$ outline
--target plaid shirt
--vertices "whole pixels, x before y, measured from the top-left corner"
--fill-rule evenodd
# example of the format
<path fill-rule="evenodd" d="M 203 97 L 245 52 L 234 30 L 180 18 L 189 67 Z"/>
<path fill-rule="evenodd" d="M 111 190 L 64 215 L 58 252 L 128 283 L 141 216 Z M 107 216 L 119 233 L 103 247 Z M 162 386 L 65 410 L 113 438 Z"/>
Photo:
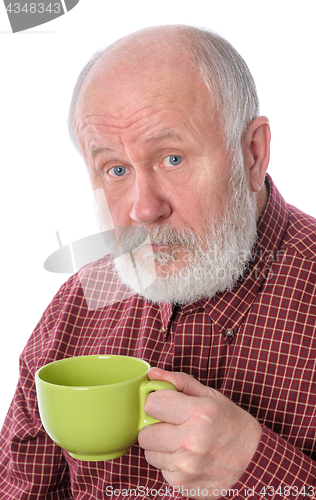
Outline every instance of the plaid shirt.
<path fill-rule="evenodd" d="M 316 310 L 315 292 L 316 280 L 316 221 L 285 202 L 269 177 L 270 192 L 268 205 L 258 225 L 259 241 L 247 274 L 233 292 L 228 291 L 213 298 L 174 308 L 169 304 L 154 305 L 118 285 L 107 261 L 98 261 L 71 277 L 61 288 L 47 309 L 21 355 L 19 383 L 2 431 L 1 442 L 0 499 L 76 500 L 134 498 L 145 499 L 191 496 L 184 492 L 175 493 L 165 482 L 160 471 L 148 465 L 142 451 L 136 443 L 124 457 L 105 462 L 81 462 L 73 459 L 50 440 L 43 429 L 38 412 L 34 383 L 36 369 L 49 362 L 71 356 L 105 353 L 129 355 L 144 358 L 153 366 L 193 374 L 199 381 L 220 391 L 255 417 L 263 426 L 262 439 L 250 464 L 232 491 L 220 492 L 226 499 L 251 497 L 255 499 L 282 498 L 309 498 L 316 493 L 316 456 L 315 445 L 316 407 L 315 332 Z"/>

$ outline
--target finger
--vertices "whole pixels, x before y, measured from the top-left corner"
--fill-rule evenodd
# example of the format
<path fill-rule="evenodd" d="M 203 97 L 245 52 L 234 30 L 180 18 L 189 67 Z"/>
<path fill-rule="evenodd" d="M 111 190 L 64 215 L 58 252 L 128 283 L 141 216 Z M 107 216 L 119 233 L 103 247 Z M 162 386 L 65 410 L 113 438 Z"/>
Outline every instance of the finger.
<path fill-rule="evenodd" d="M 163 471 L 174 472 L 178 472 L 178 470 L 174 462 L 174 454 L 172 453 L 164 453 L 148 451 L 145 451 L 145 457 L 148 463 L 158 469 L 159 469 Z"/>
<path fill-rule="evenodd" d="M 139 433 L 138 438 L 139 446 L 148 451 L 152 451 L 166 453 L 172 453 L 176 451 L 181 445 L 181 434 L 178 427 L 172 424 L 162 423 L 158 423 L 144 427 Z"/>
<path fill-rule="evenodd" d="M 160 391 L 156 391 L 151 393 L 147 396 L 144 408 L 145 411 L 148 415 L 153 417 L 160 421 L 172 424 L 182 424 L 187 421 L 194 409 L 198 399 L 191 397 L 179 392 L 168 390 L 162 390 Z"/>
<path fill-rule="evenodd" d="M 148 373 L 149 380 L 163 380 L 171 383 L 175 386 L 178 391 L 183 393 L 189 396 L 204 397 L 209 397 L 212 389 L 208 387 L 203 385 L 198 381 L 191 376 L 187 374 L 178 372 L 171 372 L 157 368 L 151 368 Z"/>
<path fill-rule="evenodd" d="M 145 457 L 148 463 L 153 466 L 162 471 L 165 478 L 168 474 L 169 480 L 168 479 L 169 484 L 178 484 L 184 481 L 188 482 L 195 478 L 199 481 L 200 475 L 201 467 L 197 468 L 196 462 L 188 457 L 185 451 L 183 451 L 176 453 L 165 453 L 145 451 Z"/>

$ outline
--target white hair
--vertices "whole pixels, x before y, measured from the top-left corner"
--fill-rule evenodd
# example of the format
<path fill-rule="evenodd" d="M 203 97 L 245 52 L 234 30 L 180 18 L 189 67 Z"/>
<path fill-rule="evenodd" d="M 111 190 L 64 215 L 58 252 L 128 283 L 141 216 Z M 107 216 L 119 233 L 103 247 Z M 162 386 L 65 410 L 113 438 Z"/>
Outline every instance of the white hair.
<path fill-rule="evenodd" d="M 209 30 L 194 28 L 192 31 L 194 42 L 190 48 L 201 70 L 202 76 L 210 92 L 214 95 L 215 99 L 226 137 L 226 143 L 227 147 L 230 151 L 235 152 L 239 149 L 242 136 L 248 126 L 255 118 L 259 116 L 259 101 L 254 80 L 247 65 L 244 60 L 237 51 L 229 42 L 219 35 Z"/>
<path fill-rule="evenodd" d="M 149 30 L 155 30 L 158 36 L 159 29 L 165 32 L 169 30 L 179 36 L 174 38 L 174 44 L 190 55 L 193 62 L 198 68 L 204 81 L 215 100 L 224 131 L 227 148 L 233 153 L 238 150 L 242 136 L 248 126 L 259 114 L 259 102 L 254 80 L 244 60 L 229 42 L 216 33 L 206 28 L 197 28 L 192 26 L 176 25 L 151 28 Z M 82 70 L 75 85 L 70 106 L 68 123 L 70 136 L 76 148 L 80 152 L 79 146 L 74 126 L 74 118 L 76 106 L 83 84 L 89 72 L 96 62 L 109 48 L 96 52 Z M 164 44 L 164 37 L 160 37 L 161 43 Z"/>

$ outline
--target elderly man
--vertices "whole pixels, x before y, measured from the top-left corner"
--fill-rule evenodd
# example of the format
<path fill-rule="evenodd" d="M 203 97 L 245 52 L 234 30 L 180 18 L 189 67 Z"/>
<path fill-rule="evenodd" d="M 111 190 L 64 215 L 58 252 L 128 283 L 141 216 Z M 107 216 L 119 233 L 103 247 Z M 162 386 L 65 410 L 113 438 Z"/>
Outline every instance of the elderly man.
<path fill-rule="evenodd" d="M 71 135 L 84 157 L 105 227 L 145 227 L 149 237 L 130 253 L 114 259 L 105 258 L 85 267 L 64 284 L 44 314 L 22 354 L 20 381 L 2 432 L 1 480 L 0 491 L 4 499 L 78 499 L 178 497 L 300 498 L 313 496 L 316 473 L 315 454 L 315 242 L 316 220 L 285 203 L 266 171 L 269 160 L 270 128 L 266 117 L 259 116 L 255 86 L 246 64 L 230 44 L 214 33 L 186 26 L 170 26 L 147 29 L 119 40 L 91 60 L 80 76 L 74 93 L 70 116 Z M 137 442 L 125 456 L 106 462 L 77 462 L 50 440 L 42 428 L 35 399 L 34 374 L 40 366 L 60 358 L 103 352 L 136 356 L 151 362 L 150 378 L 170 381 L 179 390 L 151 393 L 146 400 L 146 412 L 162 421 L 142 429 Z"/>

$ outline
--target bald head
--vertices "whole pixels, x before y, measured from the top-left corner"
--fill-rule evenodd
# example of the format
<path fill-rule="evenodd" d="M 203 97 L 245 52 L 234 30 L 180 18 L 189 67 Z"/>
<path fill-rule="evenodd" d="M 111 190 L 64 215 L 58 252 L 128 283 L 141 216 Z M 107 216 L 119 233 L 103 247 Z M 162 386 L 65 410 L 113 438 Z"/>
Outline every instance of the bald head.
<path fill-rule="evenodd" d="M 242 134 L 248 125 L 259 113 L 255 84 L 245 62 L 229 43 L 218 35 L 210 31 L 182 25 L 170 25 L 147 28 L 122 38 L 92 57 L 79 76 L 74 92 L 70 110 L 69 120 L 70 136 L 78 149 L 78 145 L 75 115 L 81 114 L 80 101 L 87 88 L 95 88 L 96 92 L 90 96 L 93 102 L 97 92 L 105 94 L 114 90 L 109 87 L 114 85 L 118 94 L 123 90 L 130 93 L 131 101 L 137 93 L 146 91 L 146 85 L 159 93 L 177 79 L 182 78 L 183 85 L 197 84 L 208 89 L 210 99 L 219 111 L 220 118 L 226 138 L 228 148 L 234 150 L 239 143 Z M 133 83 L 138 76 L 142 75 L 142 86 L 138 82 L 137 89 Z M 121 75 L 118 83 L 117 75 Z"/>
<path fill-rule="evenodd" d="M 121 64 L 128 68 L 138 65 L 142 66 L 145 61 L 149 61 L 155 59 L 168 63 L 174 60 L 179 56 L 183 59 L 184 53 L 187 60 L 192 59 L 192 54 L 190 48 L 193 42 L 193 36 L 195 29 L 188 26 L 176 25 L 160 26 L 146 28 L 134 33 L 128 35 L 118 40 L 101 52 L 99 56 L 101 59 L 106 60 L 114 67 Z"/>
<path fill-rule="evenodd" d="M 196 80 L 200 80 L 199 84 L 203 86 L 203 80 L 190 51 L 190 44 L 182 31 L 187 31 L 180 27 L 173 26 L 169 27 L 158 27 L 145 29 L 122 38 L 100 53 L 87 73 L 77 96 L 77 111 L 83 96 L 94 88 L 99 95 L 119 94 L 124 91 L 129 93 L 130 100 L 141 91 L 146 98 L 146 88 L 151 89 L 151 93 L 161 93 L 177 80 L 182 79 L 183 87 L 189 84 L 193 86 Z"/>

